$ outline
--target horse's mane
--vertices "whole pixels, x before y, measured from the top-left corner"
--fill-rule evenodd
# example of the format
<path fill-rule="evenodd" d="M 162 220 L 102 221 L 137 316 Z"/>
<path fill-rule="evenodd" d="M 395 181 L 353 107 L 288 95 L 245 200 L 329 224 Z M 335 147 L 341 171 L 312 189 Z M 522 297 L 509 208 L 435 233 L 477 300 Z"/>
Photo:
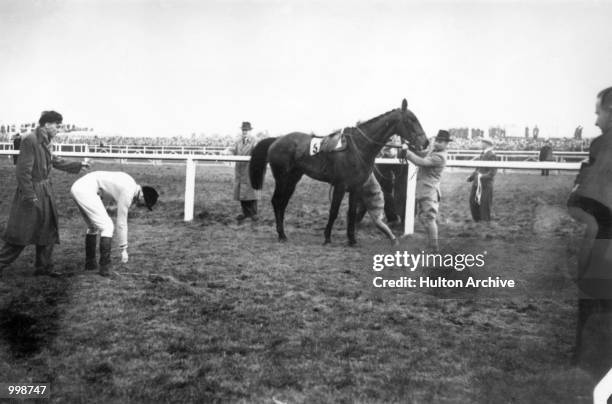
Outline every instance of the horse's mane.
<path fill-rule="evenodd" d="M 396 111 L 397 111 L 397 109 L 393 109 L 373 118 L 372 118 L 367 121 L 359 123 L 359 125 L 364 125 L 372 123 Z"/>
<path fill-rule="evenodd" d="M 359 126 L 368 124 L 373 123 L 382 118 L 396 111 L 397 111 L 397 109 L 393 109 L 368 120 L 364 122 L 357 122 L 359 123 L 354 126 Z M 338 129 L 340 130 L 336 130 L 329 134 L 329 136 L 333 135 L 340 132 L 343 129 Z M 345 133 L 345 135 L 349 135 L 352 133 Z"/>

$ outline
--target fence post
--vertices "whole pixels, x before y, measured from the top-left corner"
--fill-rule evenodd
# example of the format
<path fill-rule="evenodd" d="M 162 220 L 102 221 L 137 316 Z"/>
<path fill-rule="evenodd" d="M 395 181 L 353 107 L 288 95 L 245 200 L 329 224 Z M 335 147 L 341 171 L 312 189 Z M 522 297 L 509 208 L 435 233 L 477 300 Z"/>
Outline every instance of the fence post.
<path fill-rule="evenodd" d="M 406 192 L 406 196 L 404 229 L 404 236 L 414 234 L 415 203 L 416 183 L 416 179 L 417 169 L 416 165 L 409 162 L 408 163 L 407 181 Z"/>
<path fill-rule="evenodd" d="M 184 221 L 189 221 L 193 220 L 194 216 L 194 210 L 195 180 L 195 172 L 196 168 L 194 160 L 192 158 L 188 158 L 186 162 L 185 202 L 184 209 Z"/>

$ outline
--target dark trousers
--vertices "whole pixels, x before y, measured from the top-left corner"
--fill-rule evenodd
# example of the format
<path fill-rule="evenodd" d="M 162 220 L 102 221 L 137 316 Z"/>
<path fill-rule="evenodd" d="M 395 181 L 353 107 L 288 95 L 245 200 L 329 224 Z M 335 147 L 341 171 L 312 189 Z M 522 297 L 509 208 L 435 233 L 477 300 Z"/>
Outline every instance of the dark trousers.
<path fill-rule="evenodd" d="M 396 177 L 394 188 L 394 194 L 395 206 L 399 215 L 401 219 L 402 223 L 405 222 L 406 210 L 407 184 L 408 175 L 416 175 L 416 173 L 408 173 L 408 165 L 401 165 L 397 166 Z"/>
<path fill-rule="evenodd" d="M 400 173 L 401 167 L 387 164 L 380 164 L 375 167 L 374 174 L 381 187 L 384 198 L 384 209 L 386 220 L 389 222 L 394 222 L 401 218 L 404 215 L 399 213 L 394 195 L 397 182 L 397 178 Z"/>
<path fill-rule="evenodd" d="M 257 215 L 257 200 L 242 200 L 240 201 L 243 213 L 245 217 L 251 217 L 255 215 Z"/>
<path fill-rule="evenodd" d="M 26 246 L 12 244 L 5 242 L 0 251 L 0 271 L 16 260 Z M 54 244 L 47 245 L 36 245 L 36 255 L 35 268 L 40 270 L 51 269 L 53 265 L 52 260 L 52 255 Z"/>
<path fill-rule="evenodd" d="M 574 356 L 574 360 L 575 364 L 590 372 L 597 380 L 601 379 L 610 368 L 612 361 L 612 299 L 578 299 L 578 316 L 576 334 L 576 344 Z"/>
<path fill-rule="evenodd" d="M 610 368 L 612 361 L 612 298 L 610 294 L 611 279 L 607 274 L 611 269 L 609 259 L 605 255 L 612 239 L 612 213 L 609 208 L 598 202 L 589 198 L 580 197 L 572 194 L 568 202 L 568 207 L 578 207 L 594 217 L 598 225 L 598 229 L 590 251 L 590 256 L 585 268 L 578 268 L 578 277 L 577 282 L 580 290 L 593 298 L 579 298 L 578 303 L 578 314 L 574 360 L 576 364 L 588 371 L 599 380 Z"/>
<path fill-rule="evenodd" d="M 476 200 L 476 194 L 477 186 L 475 180 L 470 192 L 469 201 L 471 214 L 474 221 L 491 221 L 491 214 L 493 191 L 493 183 L 483 181 L 481 185 L 481 193 L 480 204 Z"/>

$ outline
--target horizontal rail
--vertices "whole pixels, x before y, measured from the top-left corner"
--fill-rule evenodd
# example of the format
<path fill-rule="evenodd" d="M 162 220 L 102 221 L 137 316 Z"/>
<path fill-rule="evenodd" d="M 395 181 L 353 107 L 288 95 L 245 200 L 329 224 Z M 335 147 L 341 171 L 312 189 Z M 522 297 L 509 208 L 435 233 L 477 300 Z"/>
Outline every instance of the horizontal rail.
<path fill-rule="evenodd" d="M 211 161 L 230 162 L 246 162 L 250 161 L 250 156 L 220 155 L 187 155 L 165 154 L 148 155 L 144 154 L 106 153 L 78 152 L 56 152 L 55 154 L 63 157 L 90 158 L 106 159 L 147 160 Z M 506 169 L 542 169 L 565 170 L 579 170 L 581 163 L 535 162 L 495 161 L 467 160 L 447 160 L 446 166 L 451 167 L 464 167 L 468 168 L 481 167 L 486 167 Z M 376 164 L 403 164 L 403 162 L 397 159 L 383 158 L 376 158 Z M 0 155 L 13 155 L 18 153 L 17 151 L 5 150 L 0 150 Z"/>

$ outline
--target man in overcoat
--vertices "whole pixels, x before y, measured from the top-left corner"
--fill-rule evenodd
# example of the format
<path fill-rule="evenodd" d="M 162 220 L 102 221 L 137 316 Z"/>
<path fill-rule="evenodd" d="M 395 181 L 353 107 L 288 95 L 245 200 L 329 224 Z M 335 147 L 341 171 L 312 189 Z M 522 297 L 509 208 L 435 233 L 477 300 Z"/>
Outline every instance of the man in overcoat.
<path fill-rule="evenodd" d="M 578 319 L 577 323 L 575 361 L 595 373 L 598 379 L 612 367 L 612 179 L 612 86 L 598 93 L 596 104 L 597 125 L 602 130 L 602 134 L 591 142 L 588 162 L 583 163 L 576 180 L 568 201 L 569 212 L 573 218 L 587 225 L 578 255 L 578 269 L 576 278 L 580 293 L 578 303 Z"/>
<path fill-rule="evenodd" d="M 469 202 L 471 214 L 474 221 L 490 221 L 493 196 L 493 184 L 497 169 L 492 167 L 477 167 L 474 171 L 466 180 L 472 183 L 469 196 Z M 483 151 L 477 160 L 482 161 L 494 161 L 497 159 L 493 149 L 493 141 L 484 137 L 481 141 Z"/>
<path fill-rule="evenodd" d="M 58 130 L 63 118 L 60 114 L 54 111 L 44 111 L 39 120 L 39 125 L 34 131 L 23 138 L 20 145 L 20 151 L 16 167 L 17 188 L 12 203 L 5 231 L 2 237 L 5 243 L 0 250 L 0 272 L 17 258 L 26 246 L 32 244 L 36 245 L 35 275 L 44 275 L 55 276 L 60 274 L 53 271 L 52 254 L 54 245 L 59 243 L 58 222 L 58 216 L 54 190 L 49 177 L 52 167 L 58 169 L 75 174 L 88 167 L 89 163 L 81 162 L 67 161 L 53 154 L 52 149 L 52 141 Z"/>
<path fill-rule="evenodd" d="M 547 139 L 544 144 L 540 150 L 539 155 L 539 161 L 554 161 L 554 159 L 552 145 L 549 139 Z M 549 176 L 549 169 L 542 169 L 541 171 L 541 175 L 544 176 Z"/>
<path fill-rule="evenodd" d="M 234 200 L 240 201 L 242 210 L 241 214 L 236 217 L 239 222 L 249 217 L 254 221 L 258 221 L 257 208 L 257 202 L 259 198 L 260 192 L 252 188 L 249 176 L 249 162 L 235 162 L 234 193 Z M 241 137 L 235 145 L 232 154 L 249 156 L 256 143 L 255 139 L 249 134 L 252 129 L 250 122 L 243 122 L 241 127 L 242 133 Z"/>

